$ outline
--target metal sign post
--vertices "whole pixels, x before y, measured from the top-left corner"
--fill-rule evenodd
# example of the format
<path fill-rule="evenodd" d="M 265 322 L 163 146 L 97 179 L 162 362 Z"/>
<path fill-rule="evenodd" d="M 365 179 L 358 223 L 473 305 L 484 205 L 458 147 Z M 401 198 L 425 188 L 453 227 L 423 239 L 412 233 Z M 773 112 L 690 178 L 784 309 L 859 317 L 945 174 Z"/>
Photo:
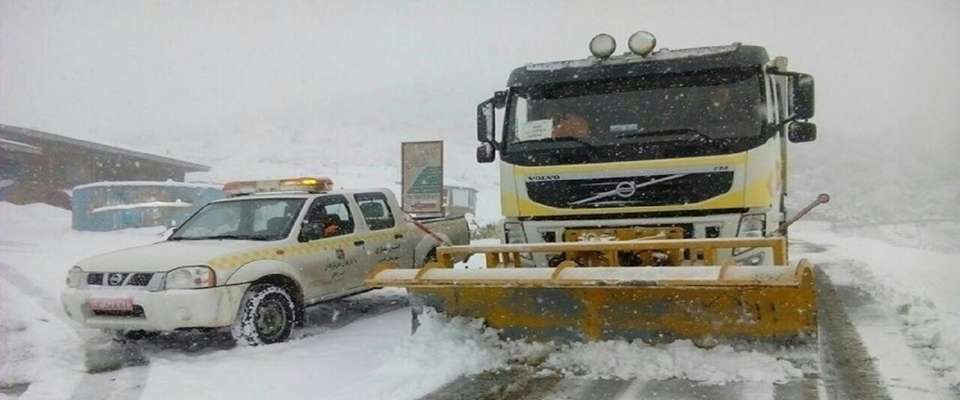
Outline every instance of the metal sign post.
<path fill-rule="evenodd" d="M 425 217 L 444 217 L 443 194 L 443 141 L 425 141 L 421 142 L 402 142 L 402 160 L 401 201 L 403 211 L 420 218 Z"/>

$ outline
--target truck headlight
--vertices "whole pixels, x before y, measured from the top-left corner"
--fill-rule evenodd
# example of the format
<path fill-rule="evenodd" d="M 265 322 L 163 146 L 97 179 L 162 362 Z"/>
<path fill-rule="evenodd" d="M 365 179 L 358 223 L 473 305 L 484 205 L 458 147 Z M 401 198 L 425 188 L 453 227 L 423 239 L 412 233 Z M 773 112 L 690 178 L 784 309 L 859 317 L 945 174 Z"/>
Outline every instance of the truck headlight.
<path fill-rule="evenodd" d="M 508 223 L 503 224 L 505 242 L 509 244 L 526 243 L 526 238 L 524 232 L 523 227 L 521 223 Z"/>
<path fill-rule="evenodd" d="M 766 214 L 749 214 L 741 217 L 738 233 L 737 237 L 747 237 L 756 238 L 763 237 L 765 233 L 766 218 Z"/>
<path fill-rule="evenodd" d="M 85 274 L 83 270 L 78 266 L 73 266 L 68 272 L 66 279 L 66 286 L 72 288 L 76 288 L 80 287 L 83 281 Z"/>
<path fill-rule="evenodd" d="M 191 289 L 212 287 L 216 285 L 216 276 L 214 271 L 207 266 L 187 266 L 173 269 L 165 275 L 165 289 Z"/>

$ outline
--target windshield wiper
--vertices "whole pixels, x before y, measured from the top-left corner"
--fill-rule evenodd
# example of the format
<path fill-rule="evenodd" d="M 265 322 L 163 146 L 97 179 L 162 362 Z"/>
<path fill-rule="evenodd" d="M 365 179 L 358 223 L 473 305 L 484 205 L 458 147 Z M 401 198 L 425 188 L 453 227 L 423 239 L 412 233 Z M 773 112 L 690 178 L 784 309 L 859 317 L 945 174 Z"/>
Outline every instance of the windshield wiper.
<path fill-rule="evenodd" d="M 247 240 L 262 241 L 266 241 L 275 240 L 279 238 L 275 235 L 250 235 L 248 236 L 243 236 L 243 239 Z"/>
<path fill-rule="evenodd" d="M 677 142 L 697 138 L 702 139 L 705 144 L 712 145 L 719 144 L 719 141 L 712 137 L 699 132 L 697 130 L 689 128 L 682 128 L 680 129 L 671 129 L 655 131 L 643 132 L 639 131 L 621 134 L 616 136 L 617 138 L 638 137 L 646 137 L 669 136 L 675 137 L 673 139 L 661 140 L 655 140 L 650 142 Z M 681 138 L 675 138 L 679 136 Z"/>
<path fill-rule="evenodd" d="M 565 136 L 563 137 L 551 137 L 538 139 L 519 142 L 520 143 L 529 143 L 552 142 L 575 142 L 583 146 L 581 147 L 594 148 L 595 145 L 583 139 L 577 137 L 571 136 Z"/>
<path fill-rule="evenodd" d="M 688 135 L 692 134 L 695 136 L 708 138 L 706 139 L 711 140 L 713 139 L 698 132 L 697 130 L 689 128 L 680 128 L 678 129 L 668 129 L 652 131 L 647 131 L 637 130 L 616 135 L 616 138 L 620 138 L 637 137 L 641 136 L 646 137 L 665 136 Z"/>
<path fill-rule="evenodd" d="M 212 236 L 207 236 L 185 237 L 180 237 L 172 238 L 169 240 L 220 240 L 225 239 L 244 240 L 248 238 L 248 236 L 236 235 L 216 235 Z"/>

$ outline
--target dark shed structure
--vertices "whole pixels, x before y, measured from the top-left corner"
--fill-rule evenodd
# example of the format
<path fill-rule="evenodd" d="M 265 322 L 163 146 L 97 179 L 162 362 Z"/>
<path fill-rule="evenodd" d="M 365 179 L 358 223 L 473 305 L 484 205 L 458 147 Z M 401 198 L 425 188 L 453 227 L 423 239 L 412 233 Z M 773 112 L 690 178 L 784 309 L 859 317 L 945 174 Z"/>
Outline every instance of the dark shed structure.
<path fill-rule="evenodd" d="M 0 124 L 0 201 L 4 200 L 19 204 L 42 202 L 66 208 L 70 205 L 68 190 L 78 185 L 104 181 L 184 181 L 185 173 L 209 171 L 208 166 L 72 138 L 36 130 Z"/>

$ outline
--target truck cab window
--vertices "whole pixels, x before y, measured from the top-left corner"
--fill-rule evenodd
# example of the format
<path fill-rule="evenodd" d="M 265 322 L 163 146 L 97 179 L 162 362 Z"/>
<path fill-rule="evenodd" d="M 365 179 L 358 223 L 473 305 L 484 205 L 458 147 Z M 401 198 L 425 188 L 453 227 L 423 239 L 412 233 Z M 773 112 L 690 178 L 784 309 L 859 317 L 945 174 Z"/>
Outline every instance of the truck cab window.
<path fill-rule="evenodd" d="M 341 195 L 322 196 L 314 200 L 306 217 L 306 221 L 313 222 L 318 222 L 323 224 L 323 232 L 324 238 L 332 237 L 349 234 L 354 232 L 354 223 L 348 206 L 347 199 Z"/>
<path fill-rule="evenodd" d="M 381 193 L 362 193 L 354 196 L 359 206 L 362 215 L 370 230 L 379 230 L 391 228 L 395 226 L 395 221 L 385 195 Z"/>

